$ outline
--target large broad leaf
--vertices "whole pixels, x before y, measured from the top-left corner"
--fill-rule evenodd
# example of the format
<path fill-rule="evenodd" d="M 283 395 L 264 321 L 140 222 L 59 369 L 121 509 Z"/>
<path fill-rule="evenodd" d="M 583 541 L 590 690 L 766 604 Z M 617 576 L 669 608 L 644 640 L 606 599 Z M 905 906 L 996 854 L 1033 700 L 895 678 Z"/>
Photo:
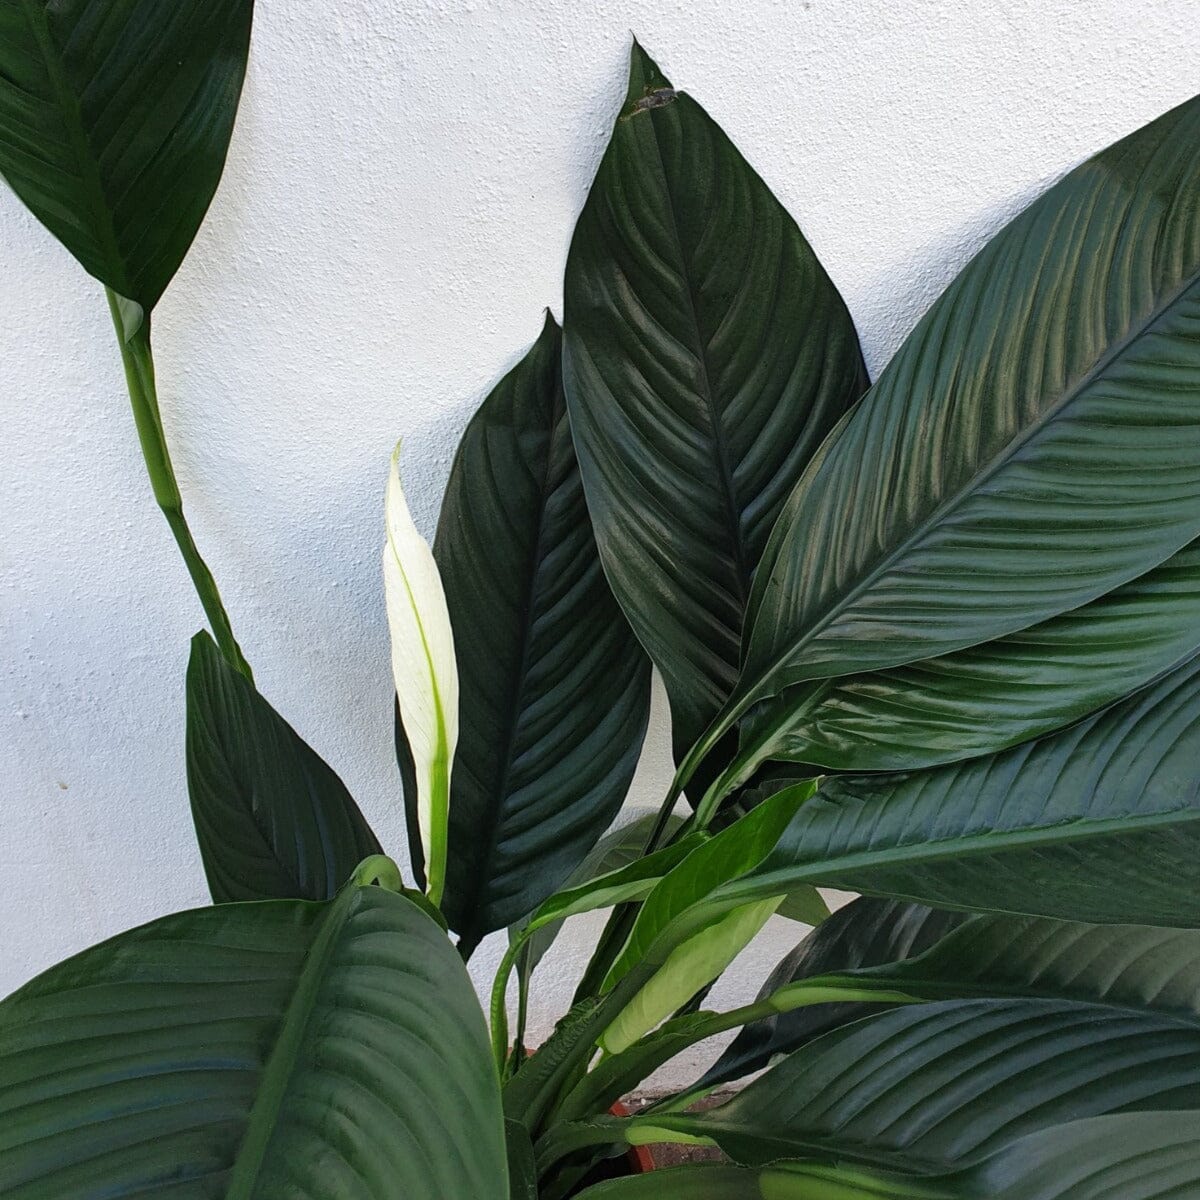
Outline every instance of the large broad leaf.
<path fill-rule="evenodd" d="M 1159 567 L 1099 599 L 1017 633 L 944 656 L 883 671 L 825 680 L 810 688 L 788 689 L 744 721 L 738 771 L 744 773 L 762 758 L 788 759 L 840 770 L 908 770 L 993 753 L 1063 727 L 1122 698 L 1192 657 L 1200 646 L 1200 543 L 1192 543 Z"/>
<path fill-rule="evenodd" d="M 863 897 L 834 913 L 778 963 L 757 995 L 762 1001 L 787 985 L 813 977 L 896 962 L 926 951 L 966 918 L 964 914 L 931 909 L 921 905 Z M 772 1059 L 800 1047 L 823 1033 L 871 1012 L 871 1007 L 860 1004 L 827 1004 L 814 1007 L 804 1007 L 748 1024 L 696 1085 L 702 1090 L 735 1080 L 766 1067 Z"/>
<path fill-rule="evenodd" d="M 542 334 L 524 360 L 498 384 L 466 428 L 447 486 L 433 552 L 444 583 L 459 664 L 460 732 L 450 802 L 447 882 L 441 906 L 467 945 L 529 913 L 567 877 L 613 820 L 633 776 L 649 714 L 649 664 L 605 581 L 587 512 L 562 394 L 560 332 L 549 314 Z"/>
<path fill-rule="evenodd" d="M 1200 1027 L 1200 931 L 1157 928 L 1139 925 L 1098 925 L 1006 916 L 980 916 L 969 919 L 918 957 L 850 972 L 825 972 L 854 985 L 902 991 L 914 997 L 935 999 L 972 996 L 1017 996 L 1090 1001 L 1137 1010 L 1155 1010 Z"/>
<path fill-rule="evenodd" d="M 227 905 L 170 916 L 92 948 L 43 974 L 0 1006 L 0 1192 L 9 1200 L 81 1200 L 85 1197 L 198 1197 L 244 1200 L 351 1195 L 365 1199 L 473 1197 L 506 1200 L 509 1194 L 498 1082 L 490 1063 L 483 1019 L 465 970 L 440 928 L 408 900 L 380 888 L 351 886 L 334 901 Z"/>
<path fill-rule="evenodd" d="M 926 315 L 863 401 L 822 447 L 789 497 L 754 580 L 744 672 L 726 717 L 712 731 L 713 740 L 746 708 L 803 681 L 880 669 L 938 656 L 1011 633 L 1092 601 L 1164 561 L 1200 532 L 1200 230 L 1200 99 L 1177 108 L 1073 171 L 1011 223 L 979 254 Z"/>
<path fill-rule="evenodd" d="M 431 901 L 440 904 L 446 877 L 450 779 L 459 727 L 459 688 L 454 643 L 442 582 L 430 548 L 419 533 L 408 508 L 399 476 L 399 444 L 392 457 L 386 495 L 383 573 L 391 643 L 391 657 L 398 711 L 409 752 L 407 763 L 401 755 L 401 769 L 411 768 L 406 794 L 415 808 L 415 823 L 422 848 L 418 857 Z"/>
<path fill-rule="evenodd" d="M 844 776 L 827 780 L 816 797 L 801 808 L 771 855 L 755 871 L 721 889 L 724 902 L 731 905 L 777 894 L 803 882 L 906 898 L 938 906 L 1048 916 L 1067 920 L 1191 927 L 1200 925 L 1200 890 L 1196 887 L 1200 843 L 1200 662 L 1194 661 L 1153 686 L 1067 730 L 990 757 L 904 775 Z"/>
<path fill-rule="evenodd" d="M 1131 1111 L 1180 1111 L 1200 1109 L 1200 1029 L 1164 1014 L 1050 1000 L 961 1000 L 898 1008 L 841 1028 L 792 1053 L 726 1103 L 705 1113 L 648 1115 L 633 1119 L 637 1126 L 711 1139 L 737 1161 L 755 1165 L 792 1155 L 926 1172 L 955 1170 L 982 1159 L 1022 1135 L 1079 1118 Z"/>
<path fill-rule="evenodd" d="M 363 859 L 382 852 L 373 832 L 340 779 L 240 673 L 230 667 L 210 636 L 202 632 L 194 636 L 187 676 L 187 776 L 192 812 L 210 892 L 216 902 L 293 898 L 319 900 L 331 898 Z"/>
<path fill-rule="evenodd" d="M 674 89 L 643 50 L 634 44 L 627 99 L 574 234 L 566 271 L 564 373 L 571 421 L 602 558 L 614 591 L 663 677 L 670 698 L 676 754 L 681 756 L 719 710 L 737 677 L 743 621 L 753 573 L 780 507 L 824 435 L 865 389 L 866 377 L 854 328 L 841 299 L 791 218 L 716 124 L 692 98 Z"/>
<path fill-rule="evenodd" d="M 1200 1193 L 1200 1116 L 1190 1112 L 1156 1112 L 1097 1117 L 1065 1124 L 1021 1138 L 977 1166 L 947 1175 L 916 1177 L 786 1160 L 756 1170 L 715 1164 L 676 1168 L 640 1177 L 601 1183 L 581 1193 L 580 1200 L 1187 1200 Z"/>
<path fill-rule="evenodd" d="M 222 172 L 246 66 L 253 0 L 7 0 L 0 7 L 0 171 L 25 203 L 94 277 L 147 311 L 155 305 L 185 255 L 209 205 Z"/>

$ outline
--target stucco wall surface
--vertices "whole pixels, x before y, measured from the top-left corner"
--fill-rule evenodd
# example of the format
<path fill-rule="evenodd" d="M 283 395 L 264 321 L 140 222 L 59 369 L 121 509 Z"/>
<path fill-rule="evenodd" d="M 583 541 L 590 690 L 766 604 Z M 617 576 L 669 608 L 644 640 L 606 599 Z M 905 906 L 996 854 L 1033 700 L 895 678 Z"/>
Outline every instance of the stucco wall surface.
<path fill-rule="evenodd" d="M 344 778 L 388 846 L 402 852 L 402 823 L 391 743 L 387 636 L 378 566 L 382 490 L 390 446 L 405 436 L 408 486 L 418 524 L 430 534 L 455 441 L 475 405 L 538 332 L 543 305 L 559 310 L 567 241 L 621 98 L 631 29 L 674 80 L 710 109 L 802 225 L 848 302 L 875 373 L 958 268 L 1015 211 L 1075 162 L 1192 94 L 1200 84 L 1200 10 L 1190 0 L 688 0 L 379 0 L 259 0 L 250 74 L 224 183 L 190 257 L 156 314 L 156 345 L 165 418 L 194 531 L 218 577 L 262 691 Z M 183 762 L 183 675 L 189 638 L 202 618 L 144 477 L 102 292 L 5 190 L 0 195 L 0 414 L 0 991 L 99 938 L 207 898 L 187 812 Z M 534 1025 L 542 1033 L 566 1000 L 589 935 L 585 922 L 546 965 Z M 798 931 L 780 920 L 754 954 L 742 959 L 715 1001 L 750 995 Z M 660 695 L 634 801 L 653 805 L 667 781 L 667 740 Z M 488 943 L 476 961 L 479 981 L 489 978 L 497 947 Z"/>

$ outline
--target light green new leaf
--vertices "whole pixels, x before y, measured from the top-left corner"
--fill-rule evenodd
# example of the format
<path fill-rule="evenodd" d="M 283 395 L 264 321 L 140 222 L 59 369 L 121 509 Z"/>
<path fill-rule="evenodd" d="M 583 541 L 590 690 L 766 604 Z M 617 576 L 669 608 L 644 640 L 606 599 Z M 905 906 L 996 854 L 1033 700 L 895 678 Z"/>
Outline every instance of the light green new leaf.
<path fill-rule="evenodd" d="M 882 669 L 935 657 L 1012 633 L 1089 602 L 1152 569 L 1200 534 L 1200 120 L 1200 98 L 1173 110 L 1074 170 L 1013 221 L 976 257 L 926 315 L 863 400 L 822 445 L 782 510 L 754 579 L 742 677 L 715 739 L 748 707 L 805 681 Z"/>
<path fill-rule="evenodd" d="M 722 888 L 720 898 L 730 906 L 783 893 L 801 882 L 910 899 L 940 907 L 1018 913 L 1097 923 L 1129 923 L 1184 927 L 1200 927 L 1200 890 L 1196 886 L 1200 836 L 1200 660 L 1195 660 L 1150 687 L 1067 730 L 994 756 L 903 775 L 844 776 L 827 779 L 817 796 L 802 807 L 774 850 L 756 870 Z"/>
<path fill-rule="evenodd" d="M 417 796 L 417 824 L 421 839 L 428 894 L 435 904 L 440 902 L 446 875 L 447 837 L 450 774 L 459 728 L 458 680 L 453 637 L 442 582 L 429 546 L 417 531 L 406 502 L 400 480 L 398 464 L 400 445 L 393 454 L 386 498 L 386 538 L 383 555 L 383 572 L 392 651 L 392 666 L 400 717 L 410 750 Z"/>
<path fill-rule="evenodd" d="M 673 87 L 638 44 L 632 47 L 628 93 L 572 239 L 564 286 L 564 384 L 587 497 L 606 573 L 635 631 L 662 674 L 671 705 L 674 749 L 680 758 L 720 708 L 737 678 L 750 581 L 776 516 L 802 470 L 833 425 L 868 384 L 855 331 L 844 304 L 798 227 L 716 123 L 694 99 Z"/>
<path fill-rule="evenodd" d="M 785 1160 L 756 1170 L 714 1163 L 676 1168 L 643 1176 L 598 1184 L 580 1194 L 580 1200 L 1190 1200 L 1200 1193 L 1200 1116 L 1191 1112 L 1153 1112 L 1098 1117 L 1064 1124 L 1021 1138 L 975 1167 L 947 1175 L 917 1177 Z"/>
<path fill-rule="evenodd" d="M 657 821 L 657 813 L 646 813 L 611 830 L 600 839 L 548 904 L 556 904 L 569 894 L 581 899 L 589 895 L 587 889 L 596 882 L 632 867 L 638 878 L 638 888 L 627 899 L 642 899 L 654 884 L 641 888 L 647 878 L 657 879 L 675 862 L 700 843 L 699 839 L 684 843 L 686 849 L 681 853 L 678 844 L 668 846 L 654 856 L 654 870 L 658 875 L 645 876 L 642 865 L 642 852 Z M 519 940 L 525 941 L 525 952 L 521 960 L 521 970 L 531 973 L 556 939 L 570 910 L 570 900 L 564 906 L 565 916 L 546 919 L 546 912 L 538 913 L 539 927 L 526 938 L 524 931 L 532 917 L 509 929 L 510 944 Z M 664 830 L 668 842 L 683 823 L 683 817 L 672 815 Z M 608 907 L 617 901 L 606 899 L 595 907 Z M 608 886 L 623 887 L 620 882 L 610 878 Z M 625 876 L 626 883 L 634 876 Z"/>
<path fill-rule="evenodd" d="M 607 975 L 603 989 L 607 991 L 637 964 L 661 964 L 678 944 L 715 922 L 737 904 L 718 906 L 709 917 L 706 900 L 725 883 L 753 870 L 767 856 L 798 809 L 813 795 L 817 781 L 812 781 L 776 794 L 706 842 L 675 866 L 656 885 L 645 900 L 626 943 Z M 791 888 L 784 888 L 771 895 L 777 903 Z M 751 899 L 767 899 L 761 893 Z"/>
<path fill-rule="evenodd" d="M 211 201 L 223 169 L 247 61 L 253 3 L 249 0 L 4 0 L 0 5 L 0 171 L 23 201 L 93 276 L 146 312 L 153 308 L 183 259 Z M 127 333 L 141 316 L 133 312 L 126 319 Z"/>
<path fill-rule="evenodd" d="M 720 975 L 762 928 L 779 906 L 782 897 L 772 897 L 733 909 L 674 948 L 658 971 L 641 989 L 606 1030 L 600 1040 L 601 1047 L 610 1054 L 618 1054 L 654 1028 Z"/>
<path fill-rule="evenodd" d="M 382 888 L 351 886 L 330 902 L 279 901 L 222 905 L 168 917 L 101 944 L 51 969 L 0 1004 L 0 1189 L 6 1200 L 168 1200 L 277 1200 L 351 1195 L 366 1200 L 509 1199 L 498 1080 L 491 1066 L 484 1023 L 466 971 L 441 929 L 411 902 Z"/>
<path fill-rule="evenodd" d="M 976 1163 L 1021 1136 L 1079 1118 L 1131 1111 L 1195 1111 L 1200 1109 L 1200 1028 L 1162 1013 L 1064 1001 L 972 999 L 900 1007 L 838 1029 L 789 1055 L 724 1104 L 702 1113 L 651 1114 L 633 1119 L 631 1140 L 643 1140 L 637 1129 L 666 1131 L 656 1141 L 675 1133 L 712 1140 L 737 1161 L 758 1166 L 782 1157 L 800 1156 L 927 1173 L 952 1171 Z"/>

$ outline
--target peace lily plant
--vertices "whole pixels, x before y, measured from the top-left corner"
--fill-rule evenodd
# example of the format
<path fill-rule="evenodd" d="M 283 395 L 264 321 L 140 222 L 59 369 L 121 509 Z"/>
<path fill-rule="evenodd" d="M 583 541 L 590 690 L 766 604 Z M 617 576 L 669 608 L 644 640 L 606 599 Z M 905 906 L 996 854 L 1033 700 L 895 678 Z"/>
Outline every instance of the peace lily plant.
<path fill-rule="evenodd" d="M 1178 107 L 1067 174 L 993 238 L 934 305 L 872 386 L 849 313 L 796 225 L 710 117 L 635 45 L 628 93 L 570 245 L 562 329 L 553 320 L 466 426 L 431 551 L 412 524 L 394 458 L 387 492 L 383 566 L 397 700 L 397 744 L 413 861 L 405 879 L 336 775 L 260 695 L 184 517 L 155 388 L 150 322 L 217 188 L 246 62 L 251 0 L 0 0 L 0 169 L 23 201 L 107 289 L 147 467 L 213 631 L 196 635 L 187 674 L 187 785 L 214 906 L 164 917 L 58 964 L 0 1004 L 0 1194 L 7 1200 L 191 1198 L 721 1200 L 1180 1200 L 1200 1196 L 1200 99 Z M 599 908 L 611 914 L 569 1009 L 541 1047 L 527 1045 L 525 1020 L 538 962 L 566 919 Z M 774 912 L 814 924 L 746 1007 L 709 1012 L 707 990 Z M 651 665 L 666 683 L 678 773 L 657 815 L 620 817 L 646 727 Z M 694 1084 L 632 1116 L 612 1105 L 684 1049 L 731 1029 L 738 1035 Z M 624 1150 L 669 1141 L 717 1146 L 725 1160 L 620 1178 Z M 509 941 L 485 1017 L 463 965 L 485 935 L 506 930 Z M 731 1098 L 700 1112 L 695 1099 L 760 1072 Z M 862 894 L 829 917 L 816 886 Z"/>

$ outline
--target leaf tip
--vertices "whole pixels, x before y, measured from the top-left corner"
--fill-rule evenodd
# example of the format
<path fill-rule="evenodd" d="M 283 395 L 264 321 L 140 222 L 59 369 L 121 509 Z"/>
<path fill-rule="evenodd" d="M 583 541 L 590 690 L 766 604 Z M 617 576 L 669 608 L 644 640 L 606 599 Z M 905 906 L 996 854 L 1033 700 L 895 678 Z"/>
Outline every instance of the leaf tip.
<path fill-rule="evenodd" d="M 629 82 L 625 108 L 621 117 L 627 118 L 652 109 L 662 107 L 677 99 L 677 94 L 659 67 L 634 36 L 631 44 Z"/>

